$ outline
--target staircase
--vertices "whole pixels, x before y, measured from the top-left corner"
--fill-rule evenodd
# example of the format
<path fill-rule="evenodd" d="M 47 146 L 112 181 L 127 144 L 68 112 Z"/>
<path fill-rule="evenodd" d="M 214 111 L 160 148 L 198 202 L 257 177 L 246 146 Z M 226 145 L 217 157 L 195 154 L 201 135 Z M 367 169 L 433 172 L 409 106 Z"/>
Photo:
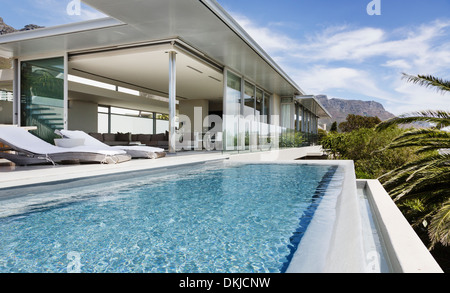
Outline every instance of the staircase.
<path fill-rule="evenodd" d="M 64 119 L 63 108 L 50 106 L 38 105 L 26 105 L 27 119 L 27 125 L 37 126 L 37 130 L 33 131 L 33 133 L 42 139 L 48 141 L 49 143 L 53 143 L 53 139 L 56 137 L 54 133 L 55 130 L 64 128 Z"/>

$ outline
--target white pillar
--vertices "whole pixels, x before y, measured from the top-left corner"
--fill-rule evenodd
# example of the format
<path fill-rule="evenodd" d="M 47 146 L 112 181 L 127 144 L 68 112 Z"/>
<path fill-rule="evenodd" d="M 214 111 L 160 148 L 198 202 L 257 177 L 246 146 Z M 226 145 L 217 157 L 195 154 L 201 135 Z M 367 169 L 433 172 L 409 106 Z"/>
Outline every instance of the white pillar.
<path fill-rule="evenodd" d="M 64 56 L 64 83 L 63 87 L 64 95 L 63 100 L 64 98 L 63 122 L 63 126 L 64 130 L 68 130 L 68 97 L 69 99 L 68 94 L 69 89 L 68 82 L 68 69 L 69 71 L 68 62 L 68 54 L 67 52 Z"/>
<path fill-rule="evenodd" d="M 169 142 L 168 140 L 169 146 L 169 153 L 176 153 L 176 128 L 175 130 L 176 122 L 176 51 L 170 51 L 169 54 Z"/>
<path fill-rule="evenodd" d="M 13 124 L 16 125 L 20 126 L 20 76 L 20 72 L 19 63 L 18 59 L 13 59 L 13 73 L 14 71 L 13 80 Z"/>

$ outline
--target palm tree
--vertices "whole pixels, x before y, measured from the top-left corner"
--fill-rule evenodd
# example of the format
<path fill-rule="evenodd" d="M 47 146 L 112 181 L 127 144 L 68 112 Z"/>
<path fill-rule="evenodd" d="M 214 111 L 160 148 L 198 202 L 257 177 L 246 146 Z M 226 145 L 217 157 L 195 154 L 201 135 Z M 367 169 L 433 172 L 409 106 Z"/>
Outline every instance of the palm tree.
<path fill-rule="evenodd" d="M 414 227 L 421 227 L 427 230 L 431 250 L 438 242 L 445 246 L 450 246 L 450 133 L 442 128 L 450 126 L 450 112 L 442 111 L 423 111 L 403 115 L 383 122 L 377 126 L 378 131 L 394 125 L 407 124 L 417 122 L 427 122 L 433 125 L 427 128 L 409 130 L 395 139 L 387 148 L 417 147 L 417 152 L 426 155 L 418 159 L 404 165 L 380 177 L 380 181 L 391 196 L 405 212 Z M 435 89 L 442 93 L 450 93 L 450 82 L 431 76 L 418 75 L 414 76 L 404 74 L 403 78 L 410 82 Z"/>

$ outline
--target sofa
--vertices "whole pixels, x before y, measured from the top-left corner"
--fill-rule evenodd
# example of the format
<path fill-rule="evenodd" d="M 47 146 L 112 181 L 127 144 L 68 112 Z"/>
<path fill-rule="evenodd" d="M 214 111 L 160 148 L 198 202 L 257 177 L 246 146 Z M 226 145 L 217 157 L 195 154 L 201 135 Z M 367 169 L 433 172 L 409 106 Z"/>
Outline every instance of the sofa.
<path fill-rule="evenodd" d="M 88 134 L 106 144 L 111 146 L 126 145 L 133 145 L 138 143 L 143 144 L 148 146 L 157 147 L 161 148 L 168 149 L 168 132 L 166 131 L 165 133 L 153 134 L 143 134 L 121 133 L 94 133 L 92 132 Z"/>

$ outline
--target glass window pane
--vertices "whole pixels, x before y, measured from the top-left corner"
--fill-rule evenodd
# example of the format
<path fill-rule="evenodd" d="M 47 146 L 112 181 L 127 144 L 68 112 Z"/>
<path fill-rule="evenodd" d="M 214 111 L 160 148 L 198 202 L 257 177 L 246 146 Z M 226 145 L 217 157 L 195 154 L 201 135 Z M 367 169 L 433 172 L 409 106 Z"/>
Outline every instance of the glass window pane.
<path fill-rule="evenodd" d="M 103 113 L 108 114 L 109 113 L 109 109 L 108 107 L 100 106 L 98 107 L 98 111 L 99 113 Z"/>
<path fill-rule="evenodd" d="M 226 105 L 226 113 L 224 113 L 225 121 L 225 139 L 226 141 L 225 150 L 237 150 L 239 129 L 240 102 L 241 96 L 241 78 L 237 76 L 230 72 L 228 72 L 227 77 Z"/>
<path fill-rule="evenodd" d="M 53 139 L 57 137 L 54 133 L 54 129 L 60 129 L 64 128 L 64 57 L 21 62 L 21 126 L 37 126 L 37 130 L 32 132 L 37 136 L 53 144 Z"/>
<path fill-rule="evenodd" d="M 108 114 L 100 113 L 98 115 L 98 132 L 101 133 L 107 133 L 109 132 L 108 127 L 108 121 L 109 117 Z"/>
<path fill-rule="evenodd" d="M 127 133 L 129 132 L 133 134 L 152 134 L 153 130 L 153 121 L 152 119 L 136 117 L 131 116 L 119 115 L 111 115 L 111 133 L 115 133 L 119 132 L 123 133 Z"/>
<path fill-rule="evenodd" d="M 254 105 L 255 99 L 255 86 L 247 82 L 245 82 L 245 90 L 244 101 L 245 105 L 244 110 L 244 117 L 245 117 L 249 115 L 254 115 L 254 111 L 255 103 Z"/>

